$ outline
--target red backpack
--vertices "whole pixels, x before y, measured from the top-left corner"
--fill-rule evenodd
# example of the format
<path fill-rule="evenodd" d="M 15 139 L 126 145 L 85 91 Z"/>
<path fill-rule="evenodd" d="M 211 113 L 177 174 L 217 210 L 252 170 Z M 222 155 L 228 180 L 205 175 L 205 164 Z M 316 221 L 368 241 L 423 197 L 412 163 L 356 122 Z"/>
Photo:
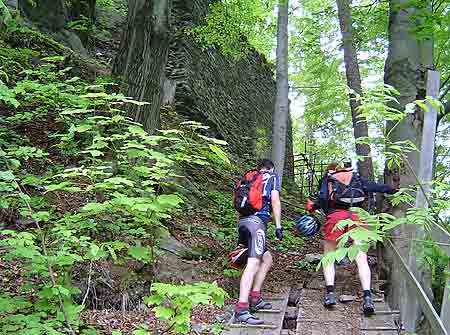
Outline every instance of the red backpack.
<path fill-rule="evenodd" d="M 248 216 L 253 214 L 257 212 L 262 209 L 263 205 L 263 189 L 262 174 L 257 170 L 251 170 L 239 179 L 237 181 L 234 190 L 234 207 L 238 212 L 244 216 Z"/>

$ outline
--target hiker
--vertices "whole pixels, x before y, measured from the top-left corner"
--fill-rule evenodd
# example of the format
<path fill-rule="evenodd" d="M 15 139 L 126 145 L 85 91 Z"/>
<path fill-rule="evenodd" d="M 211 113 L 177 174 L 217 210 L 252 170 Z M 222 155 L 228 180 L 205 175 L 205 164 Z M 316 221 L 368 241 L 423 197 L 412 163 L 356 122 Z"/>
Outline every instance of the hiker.
<path fill-rule="evenodd" d="M 265 278 L 272 265 L 272 257 L 266 246 L 266 240 L 267 224 L 273 219 L 276 226 L 276 236 L 278 240 L 282 240 L 283 234 L 281 223 L 280 182 L 279 176 L 274 171 L 274 166 L 273 162 L 267 159 L 261 159 L 257 165 L 257 170 L 246 174 L 253 173 L 251 180 L 255 186 L 255 190 L 259 192 L 258 196 L 260 204 L 256 206 L 257 210 L 252 213 L 252 209 L 247 213 L 236 208 L 241 213 L 238 226 L 239 244 L 244 245 L 247 249 L 248 256 L 247 263 L 241 278 L 239 300 L 235 307 L 235 314 L 234 318 L 235 322 L 244 323 L 255 325 L 262 324 L 265 322 L 252 314 L 250 314 L 262 309 L 272 309 L 271 304 L 263 300 L 261 296 L 261 289 Z M 236 194 L 235 197 L 235 206 L 241 206 L 247 199 L 248 194 L 242 197 L 238 195 L 239 201 L 236 201 Z M 243 192 L 253 193 L 253 186 L 249 190 L 244 185 L 249 185 L 246 180 L 242 180 Z"/>
<path fill-rule="evenodd" d="M 308 200 L 305 208 L 310 212 L 314 212 L 315 210 L 322 209 L 326 215 L 325 223 L 323 228 L 324 236 L 324 255 L 336 249 L 339 238 L 345 233 L 357 227 L 368 228 L 367 225 L 360 224 L 340 229 L 335 229 L 336 224 L 341 221 L 349 219 L 355 222 L 361 222 L 356 211 L 350 211 L 349 207 L 361 207 L 366 198 L 368 193 L 375 192 L 391 194 L 397 192 L 394 188 L 388 185 L 368 181 L 352 170 L 351 165 L 347 163 L 345 168 L 340 168 L 334 163 L 329 165 L 326 175 L 324 176 L 320 185 L 319 196 L 316 201 Z M 371 295 L 371 271 L 367 259 L 367 254 L 360 250 L 355 259 L 357 264 L 360 279 L 363 291 L 363 311 L 366 316 L 374 313 L 374 306 Z M 329 307 L 336 304 L 336 298 L 334 280 L 335 282 L 335 263 L 322 267 L 326 284 L 326 291 L 324 301 L 324 306 Z M 353 243 L 358 243 L 358 241 L 353 241 Z"/>

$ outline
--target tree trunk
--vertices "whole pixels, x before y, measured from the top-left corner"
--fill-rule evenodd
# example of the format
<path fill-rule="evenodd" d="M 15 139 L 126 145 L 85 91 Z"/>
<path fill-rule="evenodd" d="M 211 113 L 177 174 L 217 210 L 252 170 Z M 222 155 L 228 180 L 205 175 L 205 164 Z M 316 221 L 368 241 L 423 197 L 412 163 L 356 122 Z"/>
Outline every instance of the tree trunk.
<path fill-rule="evenodd" d="M 2 25 L 7 26 L 9 20 L 10 21 L 12 19 L 11 14 L 5 4 L 0 0 L 0 29 L 4 28 L 2 27 L 4 26 Z"/>
<path fill-rule="evenodd" d="M 277 50 L 276 55 L 277 63 L 276 80 L 277 92 L 275 108 L 273 116 L 272 153 L 272 159 L 275 165 L 276 172 L 279 174 L 281 181 L 283 173 L 286 148 L 286 139 L 289 111 L 289 100 L 288 96 L 289 92 L 288 77 L 288 10 L 289 0 L 279 0 L 278 26 L 277 41 Z"/>
<path fill-rule="evenodd" d="M 121 47 L 113 66 L 113 74 L 122 76 L 125 94 L 135 100 L 148 102 L 150 104 L 141 106 L 129 105 L 129 111 L 136 121 L 142 123 L 148 132 L 153 133 L 160 125 L 160 111 L 165 73 L 168 56 L 170 39 L 169 24 L 169 19 L 171 8 L 171 0 L 130 0 L 128 13 L 127 26 L 122 38 Z"/>
<path fill-rule="evenodd" d="M 67 22 L 68 16 L 68 9 L 66 4 L 64 0 L 41 0 L 34 3 L 27 0 L 18 0 L 19 5 L 22 13 L 32 21 L 38 25 L 53 32 L 60 31 L 64 29 Z"/>
<path fill-rule="evenodd" d="M 344 60 L 346 72 L 347 84 L 351 91 L 349 94 L 349 100 L 352 116 L 353 127 L 356 144 L 356 154 L 363 160 L 358 160 L 358 171 L 361 176 L 373 180 L 373 167 L 370 146 L 367 144 L 357 143 L 359 138 L 368 138 L 368 126 L 365 117 L 359 115 L 358 109 L 361 101 L 357 100 L 356 95 L 362 96 L 362 88 L 356 48 L 353 33 L 352 21 L 350 5 L 350 0 L 337 0 L 338 14 L 342 38 L 342 43 L 344 54 Z"/>
<path fill-rule="evenodd" d="M 426 95 L 426 70 L 433 67 L 433 44 L 431 39 L 419 39 L 414 32 L 420 22 L 417 8 L 412 8 L 413 4 L 408 0 L 390 0 L 389 31 L 389 46 L 388 55 L 385 66 L 385 83 L 396 88 L 401 94 L 397 97 L 398 103 L 391 105 L 400 111 L 404 111 L 406 105 L 418 99 L 424 99 Z M 409 114 L 397 125 L 388 122 L 387 127 L 390 134 L 388 140 L 392 142 L 409 140 L 420 149 L 423 130 L 423 111 L 416 109 L 415 113 Z M 385 174 L 385 179 L 387 183 L 399 184 L 403 187 L 415 186 L 419 168 L 420 152 L 413 151 L 407 154 L 407 163 L 401 167 L 390 170 L 386 167 Z M 405 225 L 398 228 L 393 234 L 402 239 L 396 240 L 396 244 L 403 257 L 407 260 L 412 239 L 416 232 L 416 225 Z M 395 271 L 396 265 L 393 265 L 394 273 L 392 274 L 393 292 L 390 296 L 392 308 L 401 305 L 405 305 L 405 295 L 400 292 L 402 280 Z M 395 216 L 404 216 L 408 206 L 404 205 L 393 210 Z"/>

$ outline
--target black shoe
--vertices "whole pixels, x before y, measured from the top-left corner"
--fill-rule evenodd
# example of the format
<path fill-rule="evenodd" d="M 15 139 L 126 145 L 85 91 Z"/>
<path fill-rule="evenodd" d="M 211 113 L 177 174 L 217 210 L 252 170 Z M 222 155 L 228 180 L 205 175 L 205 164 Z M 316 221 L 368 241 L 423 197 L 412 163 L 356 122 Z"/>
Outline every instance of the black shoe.
<path fill-rule="evenodd" d="M 373 315 L 375 311 L 373 302 L 371 296 L 366 296 L 364 297 L 363 298 L 363 312 L 365 316 L 369 316 Z"/>
<path fill-rule="evenodd" d="M 331 306 L 336 305 L 336 296 L 334 292 L 330 292 L 325 294 L 324 302 L 324 306 L 326 307 L 330 307 Z"/>
<path fill-rule="evenodd" d="M 235 312 L 234 318 L 234 322 L 237 323 L 242 323 L 252 325 L 259 325 L 264 324 L 264 321 L 258 318 L 250 313 L 249 310 L 242 310 L 238 312 Z"/>
<path fill-rule="evenodd" d="M 258 300 L 254 302 L 250 302 L 250 309 L 252 312 L 256 312 L 262 309 L 272 309 L 272 305 L 268 302 L 265 301 L 261 298 L 258 299 Z"/>

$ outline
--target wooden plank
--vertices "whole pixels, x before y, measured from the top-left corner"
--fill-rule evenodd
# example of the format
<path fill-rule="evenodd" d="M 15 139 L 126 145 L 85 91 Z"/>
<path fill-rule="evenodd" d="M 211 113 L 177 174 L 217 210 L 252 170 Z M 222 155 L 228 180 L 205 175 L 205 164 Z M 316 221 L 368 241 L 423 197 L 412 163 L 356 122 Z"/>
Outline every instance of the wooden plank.
<path fill-rule="evenodd" d="M 247 328 L 252 329 L 250 328 L 257 329 L 275 329 L 279 328 L 275 325 L 271 324 L 251 325 L 249 324 L 240 324 L 232 323 L 227 327 L 234 328 Z"/>
<path fill-rule="evenodd" d="M 270 297 L 266 297 L 265 300 L 273 305 L 273 310 L 261 310 L 254 314 L 265 322 L 263 325 L 250 325 L 238 323 L 233 323 L 233 319 L 226 325 L 222 335 L 238 335 L 242 334 L 249 335 L 279 335 L 282 329 L 285 312 L 286 311 L 289 297 L 290 288 L 281 295 L 277 294 L 277 296 Z"/>
<path fill-rule="evenodd" d="M 433 335 L 449 335 L 446 330 L 441 320 L 420 284 L 415 277 L 411 272 L 403 258 L 400 255 L 397 249 L 391 241 L 387 239 L 387 245 L 393 250 L 393 254 L 398 258 L 399 269 L 402 274 L 408 288 L 414 293 L 418 300 L 418 302 L 424 313 L 430 325 L 433 330 Z M 402 310 L 402 318 L 405 318 L 404 310 Z"/>

